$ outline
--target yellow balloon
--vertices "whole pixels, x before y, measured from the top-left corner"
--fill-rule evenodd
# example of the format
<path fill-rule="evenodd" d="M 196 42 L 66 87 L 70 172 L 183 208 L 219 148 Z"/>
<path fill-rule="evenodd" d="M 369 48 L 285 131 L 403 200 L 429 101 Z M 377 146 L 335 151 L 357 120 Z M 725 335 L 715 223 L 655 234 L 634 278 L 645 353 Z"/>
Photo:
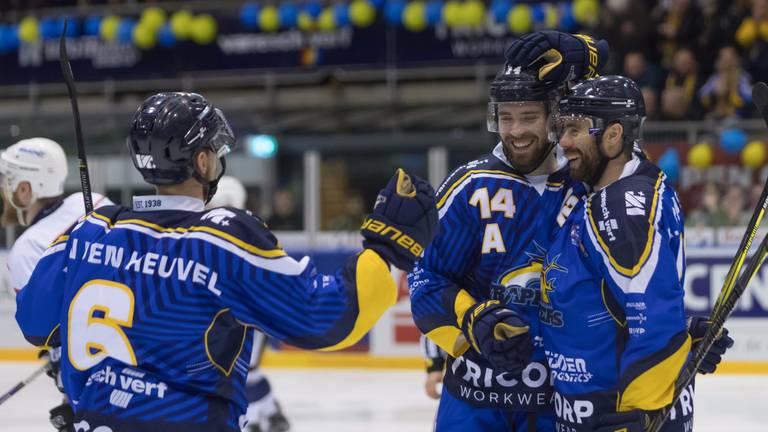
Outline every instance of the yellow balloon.
<path fill-rule="evenodd" d="M 461 3 L 455 0 L 448 0 L 443 7 L 442 13 L 443 21 L 450 27 L 456 27 L 462 25 L 463 21 L 462 13 L 463 9 Z"/>
<path fill-rule="evenodd" d="M 311 31 L 314 29 L 315 25 L 314 21 L 310 15 L 303 11 L 299 13 L 297 20 L 297 25 L 300 30 L 305 31 Z"/>
<path fill-rule="evenodd" d="M 192 35 L 192 27 L 194 18 L 191 12 L 185 10 L 181 10 L 174 13 L 170 18 L 171 29 L 177 39 L 182 40 L 189 39 Z"/>
<path fill-rule="evenodd" d="M 556 29 L 559 24 L 560 18 L 557 7 L 553 5 L 548 4 L 544 6 L 545 8 L 545 19 L 544 24 L 546 28 L 551 29 Z"/>
<path fill-rule="evenodd" d="M 764 20 L 758 25 L 759 29 L 758 31 L 760 36 L 764 41 L 768 41 L 768 20 Z"/>
<path fill-rule="evenodd" d="M 758 26 L 752 18 L 745 18 L 737 30 L 735 36 L 736 41 L 743 47 L 749 47 L 756 41 L 758 34 Z"/>
<path fill-rule="evenodd" d="M 152 48 L 156 45 L 158 32 L 152 26 L 145 24 L 140 23 L 134 27 L 132 37 L 135 44 L 138 48 L 146 50 Z"/>
<path fill-rule="evenodd" d="M 423 31 L 427 26 L 425 3 L 420 0 L 416 0 L 408 3 L 403 12 L 402 18 L 404 27 L 413 32 Z"/>
<path fill-rule="evenodd" d="M 532 24 L 532 15 L 530 7 L 525 4 L 520 4 L 513 7 L 508 14 L 508 24 L 511 31 L 516 34 L 526 33 L 530 31 Z"/>
<path fill-rule="evenodd" d="M 329 31 L 335 29 L 336 23 L 335 15 L 333 11 L 332 7 L 326 7 L 321 13 L 318 18 L 318 28 L 322 31 Z"/>
<path fill-rule="evenodd" d="M 40 32 L 40 28 L 38 20 L 32 16 L 27 16 L 20 21 L 18 31 L 19 39 L 24 42 L 30 43 L 34 43 L 39 41 L 41 37 Z"/>
<path fill-rule="evenodd" d="M 279 16 L 278 9 L 274 6 L 265 6 L 261 11 L 259 15 L 259 26 L 263 32 L 274 32 L 278 30 L 280 26 Z"/>
<path fill-rule="evenodd" d="M 119 17 L 112 15 L 106 17 L 102 19 L 100 27 L 100 34 L 101 38 L 107 41 L 112 41 L 116 40 L 119 26 L 121 21 Z"/>
<path fill-rule="evenodd" d="M 761 167 L 765 162 L 766 156 L 765 143 L 759 140 L 754 140 L 747 144 L 742 151 L 741 156 L 742 163 L 746 166 L 757 168 Z"/>
<path fill-rule="evenodd" d="M 572 6 L 573 14 L 576 21 L 581 24 L 590 25 L 596 24 L 599 17 L 599 4 L 597 0 L 575 0 Z"/>
<path fill-rule="evenodd" d="M 375 21 L 376 15 L 375 7 L 367 0 L 353 0 L 350 5 L 349 10 L 350 21 L 357 27 L 368 27 Z"/>
<path fill-rule="evenodd" d="M 218 25 L 214 17 L 208 14 L 201 14 L 194 17 L 192 24 L 192 39 L 198 44 L 202 45 L 209 44 L 216 39 L 218 29 Z"/>
<path fill-rule="evenodd" d="M 149 7 L 142 12 L 138 25 L 143 25 L 150 29 L 154 30 L 158 30 L 165 24 L 166 20 L 166 14 L 164 10 L 160 8 L 156 7 Z"/>
<path fill-rule="evenodd" d="M 484 23 L 486 11 L 485 4 L 479 0 L 468 0 L 463 4 L 462 11 L 462 15 L 464 23 L 465 24 L 472 27 L 481 27 Z"/>
<path fill-rule="evenodd" d="M 691 147 L 687 156 L 688 164 L 694 167 L 699 168 L 705 168 L 709 166 L 712 162 L 713 158 L 713 151 L 711 146 L 707 143 L 702 142 Z"/>

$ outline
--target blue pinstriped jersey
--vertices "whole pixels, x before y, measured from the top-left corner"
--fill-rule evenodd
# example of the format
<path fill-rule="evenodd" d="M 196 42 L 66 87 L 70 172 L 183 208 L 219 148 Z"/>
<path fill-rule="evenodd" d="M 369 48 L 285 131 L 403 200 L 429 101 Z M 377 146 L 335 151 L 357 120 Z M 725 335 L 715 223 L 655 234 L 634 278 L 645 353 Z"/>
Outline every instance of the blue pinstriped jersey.
<path fill-rule="evenodd" d="M 247 403 L 244 390 L 254 328 L 294 345 L 309 349 L 337 349 L 349 346 L 365 334 L 381 313 L 395 302 L 397 291 L 386 262 L 369 249 L 352 258 L 334 275 L 320 275 L 307 257 L 298 261 L 286 255 L 264 224 L 246 212 L 229 207 L 203 211 L 201 201 L 182 197 L 158 196 L 134 198 L 134 209 L 116 206 L 97 209 L 49 248 L 18 297 L 17 320 L 28 340 L 40 346 L 62 342 L 62 381 L 78 417 L 94 428 L 100 424 L 119 430 L 210 431 L 239 431 Z"/>
<path fill-rule="evenodd" d="M 635 409 L 655 410 L 671 403 L 674 382 L 688 357 L 690 345 L 683 305 L 685 263 L 683 237 L 683 218 L 677 196 L 660 170 L 646 159 L 633 159 L 626 166 L 621 179 L 580 200 L 552 242 L 543 264 L 541 310 L 562 316 L 560 322 L 542 322 L 542 336 L 555 387 L 555 406 L 559 430 L 586 431 L 598 414 Z M 689 430 L 692 411 L 692 394 L 687 392 L 666 430 Z"/>
<path fill-rule="evenodd" d="M 549 407 L 551 391 L 539 334 L 539 277 L 543 258 L 554 230 L 556 220 L 573 193 L 573 187 L 582 187 L 569 180 L 566 170 L 562 169 L 551 174 L 534 177 L 521 175 L 508 165 L 499 145 L 494 152 L 462 166 L 451 174 L 438 191 L 438 206 L 440 218 L 440 232 L 409 276 L 413 317 L 420 330 L 449 354 L 444 385 L 454 396 L 474 405 L 528 411 L 535 411 Z M 520 377 L 514 377 L 495 369 L 468 345 L 460 329 L 464 313 L 473 304 L 490 299 L 500 300 L 523 317 L 529 323 L 536 350 L 534 360 Z"/>

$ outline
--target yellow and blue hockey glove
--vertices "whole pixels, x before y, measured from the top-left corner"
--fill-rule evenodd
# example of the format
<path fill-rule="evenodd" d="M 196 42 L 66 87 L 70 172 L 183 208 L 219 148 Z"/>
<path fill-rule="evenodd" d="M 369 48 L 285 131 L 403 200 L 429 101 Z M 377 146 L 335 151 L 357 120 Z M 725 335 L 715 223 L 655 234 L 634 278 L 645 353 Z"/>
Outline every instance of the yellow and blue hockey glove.
<path fill-rule="evenodd" d="M 645 432 L 646 428 L 650 425 L 650 419 L 646 412 L 641 410 L 633 410 L 625 412 L 616 412 L 603 414 L 598 416 L 593 428 L 593 432 Z"/>
<path fill-rule="evenodd" d="M 506 64 L 535 69 L 538 73 L 538 78 L 543 81 L 553 81 L 560 84 L 573 80 L 579 80 L 596 76 L 607 61 L 610 52 L 608 43 L 604 40 L 595 40 L 589 36 L 583 35 L 574 35 L 552 30 L 547 30 L 530 33 L 512 43 L 505 51 Z"/>
<path fill-rule="evenodd" d="M 728 334 L 727 328 L 723 327 L 718 337 L 704 357 L 702 362 L 696 372 L 702 374 L 707 374 L 715 372 L 717 365 L 722 361 L 722 356 L 727 350 L 733 346 L 734 340 Z M 692 350 L 695 350 L 698 344 L 704 337 L 711 323 L 706 317 L 698 316 L 692 316 L 688 322 L 688 331 L 692 339 Z"/>
<path fill-rule="evenodd" d="M 520 375 L 529 362 L 534 350 L 529 331 L 528 323 L 513 311 L 505 307 L 496 299 L 476 304 L 465 313 L 462 325 L 463 332 L 473 349 L 490 362 L 495 369 L 506 371 L 514 376 Z"/>
<path fill-rule="evenodd" d="M 405 271 L 412 271 L 415 262 L 422 254 L 424 249 L 432 241 L 438 230 L 438 216 L 434 191 L 428 182 L 415 176 L 409 176 L 403 169 L 398 169 L 385 188 L 380 191 L 372 213 L 364 220 L 360 233 L 364 236 L 363 246 L 376 252 L 389 263 Z"/>

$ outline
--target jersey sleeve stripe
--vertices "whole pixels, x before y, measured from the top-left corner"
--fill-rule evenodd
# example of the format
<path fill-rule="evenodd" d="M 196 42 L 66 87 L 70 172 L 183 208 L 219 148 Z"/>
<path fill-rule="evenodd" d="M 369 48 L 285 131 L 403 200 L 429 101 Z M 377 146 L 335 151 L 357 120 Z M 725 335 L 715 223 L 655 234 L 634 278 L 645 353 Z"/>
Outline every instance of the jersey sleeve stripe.
<path fill-rule="evenodd" d="M 655 236 L 655 228 L 657 220 L 657 215 L 660 215 L 661 200 L 658 199 L 663 192 L 664 186 L 663 180 L 663 173 L 659 173 L 654 189 L 654 194 L 649 214 L 649 226 L 646 243 L 642 253 L 637 263 L 631 268 L 621 266 L 612 256 L 609 248 L 598 233 L 598 229 L 595 222 L 591 209 L 592 200 L 587 206 L 587 214 L 590 224 L 591 230 L 595 235 L 599 247 L 607 256 L 611 265 L 621 274 L 628 277 L 632 277 L 638 274 L 650 255 Z"/>
<path fill-rule="evenodd" d="M 55 244 L 47 248 L 44 252 L 40 257 L 40 259 L 56 253 L 64 251 L 66 247 L 66 241 L 64 241 Z"/>
<path fill-rule="evenodd" d="M 426 333 L 426 337 L 435 343 L 440 348 L 453 357 L 458 357 L 464 354 L 469 349 L 469 344 L 460 329 L 452 326 L 440 326 Z"/>
<path fill-rule="evenodd" d="M 226 376 L 229 377 L 236 363 L 236 360 L 239 358 L 245 343 L 246 331 L 242 331 L 242 336 L 237 353 L 234 357 L 234 361 L 227 367 L 218 363 L 213 357 L 209 349 L 209 335 L 219 317 L 230 310 L 229 307 L 221 310 L 215 315 L 207 329 L 204 336 L 204 345 L 206 354 L 210 362 Z"/>

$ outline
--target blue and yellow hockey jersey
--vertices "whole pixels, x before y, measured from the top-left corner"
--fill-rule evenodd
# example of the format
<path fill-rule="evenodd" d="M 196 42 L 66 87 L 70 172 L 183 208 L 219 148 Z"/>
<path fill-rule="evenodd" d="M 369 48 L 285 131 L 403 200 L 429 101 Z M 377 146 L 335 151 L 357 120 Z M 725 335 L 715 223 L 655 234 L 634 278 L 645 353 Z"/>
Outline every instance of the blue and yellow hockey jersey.
<path fill-rule="evenodd" d="M 493 407 L 516 411 L 537 411 L 550 408 L 551 386 L 539 333 L 539 279 L 542 261 L 555 227 L 555 222 L 562 210 L 578 201 L 575 197 L 566 195 L 572 190 L 565 168 L 548 175 L 524 176 L 519 174 L 507 163 L 499 144 L 493 152 L 455 170 L 438 190 L 438 205 L 441 230 L 409 276 L 413 317 L 421 331 L 449 354 L 444 385 L 457 398 L 478 407 Z M 521 376 L 513 377 L 501 370 L 493 370 L 490 364 L 469 346 L 460 328 L 465 312 L 477 302 L 498 299 L 528 320 L 536 351 L 534 359 Z"/>
<path fill-rule="evenodd" d="M 671 404 L 674 383 L 688 357 L 691 343 L 687 330 L 683 304 L 685 264 L 681 207 L 674 191 L 667 183 L 663 172 L 647 160 L 635 158 L 627 163 L 620 179 L 600 190 L 581 199 L 557 234 L 546 255 L 541 276 L 541 316 L 556 315 L 562 318 L 557 322 L 542 320 L 541 328 L 546 354 L 554 381 L 558 430 L 587 431 L 598 414 L 637 409 L 652 411 Z M 692 392 L 686 391 L 665 430 L 690 430 L 692 410 Z"/>
<path fill-rule="evenodd" d="M 205 211 L 201 200 L 175 196 L 135 197 L 133 209 L 117 206 L 99 208 L 50 246 L 18 298 L 17 320 L 27 339 L 40 347 L 62 341 L 62 382 L 76 412 L 76 421 L 87 422 L 91 430 L 102 424 L 116 431 L 139 430 L 162 430 L 168 432 L 239 431 L 247 404 L 244 390 L 254 328 L 301 348 L 331 350 L 349 346 L 362 337 L 388 307 L 395 303 L 397 290 L 386 262 L 370 249 L 355 255 L 334 275 L 319 274 L 308 257 L 298 261 L 286 255 L 266 226 L 247 212 L 229 207 Z"/>

